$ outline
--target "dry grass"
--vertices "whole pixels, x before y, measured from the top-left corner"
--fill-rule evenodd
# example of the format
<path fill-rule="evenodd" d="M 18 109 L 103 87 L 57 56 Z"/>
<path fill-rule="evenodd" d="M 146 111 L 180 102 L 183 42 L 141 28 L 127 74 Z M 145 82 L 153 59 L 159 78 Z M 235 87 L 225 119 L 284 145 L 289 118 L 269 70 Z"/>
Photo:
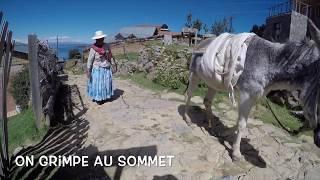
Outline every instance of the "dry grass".
<path fill-rule="evenodd" d="M 22 65 L 30 63 L 28 61 L 28 60 L 18 58 L 14 57 L 12 59 L 12 65 Z"/>

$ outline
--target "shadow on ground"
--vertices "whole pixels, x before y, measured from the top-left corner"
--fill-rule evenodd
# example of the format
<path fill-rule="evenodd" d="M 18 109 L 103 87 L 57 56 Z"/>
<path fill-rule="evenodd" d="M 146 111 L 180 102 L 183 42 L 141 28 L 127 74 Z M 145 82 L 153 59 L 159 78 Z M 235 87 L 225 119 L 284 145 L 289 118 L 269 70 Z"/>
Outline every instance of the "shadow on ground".
<path fill-rule="evenodd" d="M 120 89 L 115 89 L 114 92 L 114 94 L 111 99 L 109 99 L 102 101 L 100 105 L 102 105 L 102 104 L 111 102 L 115 101 L 121 97 L 124 93 L 124 91 Z"/>
<path fill-rule="evenodd" d="M 223 145 L 228 152 L 230 157 L 232 157 L 232 149 L 228 148 L 231 147 L 235 138 L 235 127 L 230 128 L 224 125 L 219 118 L 219 117 L 214 116 L 213 128 L 209 128 L 208 126 L 208 122 L 206 119 L 206 111 L 198 106 L 192 106 L 190 111 L 188 115 L 193 123 L 200 127 L 204 128 L 210 135 L 215 137 L 218 138 L 219 142 Z M 265 168 L 266 167 L 266 163 L 260 155 L 259 157 L 259 153 L 249 142 L 250 140 L 246 138 L 242 138 L 241 144 L 240 146 L 240 150 L 246 161 L 247 161 L 253 165 L 261 168 Z M 179 113 L 183 118 L 185 110 L 185 105 L 179 105 L 178 110 Z M 229 145 L 229 146 L 225 144 L 226 143 L 230 144 Z"/>
<path fill-rule="evenodd" d="M 114 101 L 121 97 L 124 93 L 124 91 L 120 89 L 116 89 L 115 91 L 114 89 L 114 94 L 112 100 L 113 101 Z"/>
<path fill-rule="evenodd" d="M 124 167 L 118 166 L 117 157 L 122 156 L 128 157 L 129 156 L 150 156 L 154 157 L 157 153 L 157 146 L 155 145 L 143 147 L 137 147 L 126 149 L 99 151 L 97 147 L 91 145 L 84 147 L 85 142 L 87 141 L 90 124 L 86 119 L 81 118 L 82 116 L 87 110 L 82 100 L 77 86 L 71 86 L 63 85 L 58 95 L 55 107 L 55 111 L 57 121 L 50 124 L 52 125 L 45 136 L 40 143 L 23 149 L 11 157 L 10 175 L 9 179 L 103 179 L 105 180 L 112 179 L 116 180 L 121 179 L 121 175 Z M 57 157 L 62 156 L 72 156 L 70 155 L 87 156 L 89 166 L 83 168 L 82 165 L 61 167 L 53 165 L 54 166 L 41 166 L 39 160 L 41 156 L 53 156 Z M 97 156 L 103 157 L 104 156 L 112 156 L 114 160 L 110 167 L 115 168 L 114 174 L 109 174 L 104 170 L 109 167 L 97 166 L 93 166 L 95 160 Z M 34 156 L 34 165 L 20 167 L 15 164 L 15 158 L 18 156 L 29 157 Z M 167 179 L 176 179 L 171 174 L 168 178 L 155 176 L 154 179 L 158 180 Z M 115 92 L 119 97 L 124 93 L 121 89 Z"/>
<path fill-rule="evenodd" d="M 165 175 L 163 176 L 155 176 L 154 175 L 153 180 L 178 180 L 175 176 L 171 175 Z"/>

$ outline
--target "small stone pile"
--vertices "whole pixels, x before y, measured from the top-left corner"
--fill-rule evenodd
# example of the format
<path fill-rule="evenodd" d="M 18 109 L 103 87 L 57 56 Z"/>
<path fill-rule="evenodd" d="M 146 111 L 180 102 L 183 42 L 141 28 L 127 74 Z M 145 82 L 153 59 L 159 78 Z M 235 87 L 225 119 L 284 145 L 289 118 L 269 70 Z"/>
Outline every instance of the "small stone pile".
<path fill-rule="evenodd" d="M 189 62 L 191 58 L 192 53 L 190 49 L 186 48 L 175 48 L 172 46 L 148 46 L 140 50 L 138 61 L 118 60 L 119 64 L 119 74 L 123 75 L 127 75 L 131 73 L 145 73 L 147 78 L 156 82 L 164 86 L 175 89 L 179 88 L 181 84 L 187 84 Z"/>

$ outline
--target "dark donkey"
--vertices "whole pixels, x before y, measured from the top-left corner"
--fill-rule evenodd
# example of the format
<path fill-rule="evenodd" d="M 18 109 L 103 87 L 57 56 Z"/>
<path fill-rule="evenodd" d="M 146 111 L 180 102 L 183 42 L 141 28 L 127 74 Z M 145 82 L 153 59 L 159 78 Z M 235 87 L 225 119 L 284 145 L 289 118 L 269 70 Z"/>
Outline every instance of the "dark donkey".
<path fill-rule="evenodd" d="M 248 46 L 244 70 L 239 79 L 236 85 L 239 95 L 238 119 L 236 135 L 233 145 L 233 151 L 232 155 L 234 160 L 242 158 L 240 151 L 240 145 L 242 134 L 246 127 L 248 116 L 252 107 L 256 102 L 258 98 L 266 95 L 272 90 L 286 90 L 293 91 L 297 90 L 300 92 L 299 99 L 303 107 L 305 116 L 308 120 L 310 125 L 314 130 L 314 142 L 320 148 L 320 123 L 318 120 L 319 114 L 320 72 L 320 32 L 312 21 L 308 20 L 309 27 L 312 40 L 308 41 L 306 40 L 298 43 L 290 42 L 285 44 L 273 43 L 256 36 L 251 37 Z M 206 108 L 206 112 L 210 128 L 213 117 L 211 107 L 213 98 L 217 91 L 223 91 L 223 89 L 219 88 L 214 81 L 207 78 L 203 78 L 203 70 L 201 66 L 202 57 L 203 53 L 193 53 L 190 69 L 189 85 L 186 94 L 186 105 L 184 118 L 189 125 L 191 122 L 188 114 L 190 99 L 192 95 L 192 91 L 196 88 L 200 80 L 203 80 L 209 87 L 206 95 L 204 99 L 204 104 Z M 200 44 L 196 49 L 202 48 L 206 49 L 210 43 L 208 40 Z"/>

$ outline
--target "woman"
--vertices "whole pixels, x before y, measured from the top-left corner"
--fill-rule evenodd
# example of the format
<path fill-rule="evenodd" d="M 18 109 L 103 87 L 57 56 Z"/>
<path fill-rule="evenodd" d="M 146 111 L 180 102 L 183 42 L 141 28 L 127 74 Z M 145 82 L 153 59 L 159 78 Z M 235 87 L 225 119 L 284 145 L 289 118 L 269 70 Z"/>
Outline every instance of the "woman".
<path fill-rule="evenodd" d="M 106 35 L 101 31 L 95 31 L 95 36 L 91 38 L 97 41 L 91 46 L 89 54 L 87 64 L 88 87 L 87 90 L 88 96 L 95 102 L 100 105 L 104 103 L 107 100 L 112 98 L 113 94 L 112 73 L 111 66 L 111 62 L 112 54 L 109 46 L 103 42 Z"/>

